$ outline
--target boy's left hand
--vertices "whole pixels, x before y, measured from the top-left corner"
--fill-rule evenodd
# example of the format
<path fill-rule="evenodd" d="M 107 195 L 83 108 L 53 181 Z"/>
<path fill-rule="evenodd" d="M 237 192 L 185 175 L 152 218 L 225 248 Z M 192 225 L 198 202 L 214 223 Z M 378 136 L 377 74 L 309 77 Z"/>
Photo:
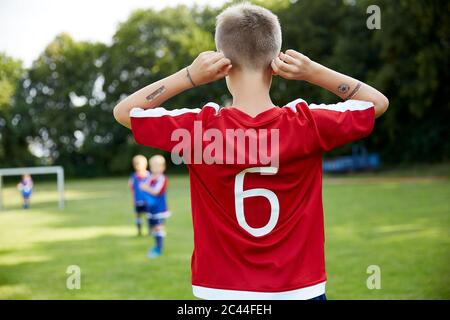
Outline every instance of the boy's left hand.
<path fill-rule="evenodd" d="M 190 74 L 192 79 L 196 86 L 212 82 L 220 79 L 228 75 L 228 73 L 232 66 L 230 59 L 226 58 L 222 52 L 206 51 L 199 54 L 199 55 L 192 63 L 188 68 Z"/>

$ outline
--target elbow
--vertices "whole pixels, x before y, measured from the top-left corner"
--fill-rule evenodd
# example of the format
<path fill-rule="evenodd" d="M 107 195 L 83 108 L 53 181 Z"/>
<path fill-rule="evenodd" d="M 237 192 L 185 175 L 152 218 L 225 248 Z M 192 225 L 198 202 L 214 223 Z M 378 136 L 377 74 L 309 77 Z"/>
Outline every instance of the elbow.
<path fill-rule="evenodd" d="M 381 107 L 382 113 L 385 113 L 389 107 L 389 99 L 384 96 L 383 97 L 381 104 Z"/>
<path fill-rule="evenodd" d="M 386 112 L 389 106 L 389 101 L 387 97 L 383 95 L 382 103 L 382 107 L 383 113 Z"/>
<path fill-rule="evenodd" d="M 128 128 L 130 128 L 130 120 L 129 115 L 124 112 L 123 108 L 121 108 L 120 103 L 116 105 L 113 110 L 113 115 L 116 121 L 122 125 Z"/>
<path fill-rule="evenodd" d="M 121 123 L 121 114 L 119 104 L 117 105 L 113 108 L 113 115 L 116 121 L 120 123 Z"/>
<path fill-rule="evenodd" d="M 379 100 L 375 103 L 376 117 L 378 117 L 384 114 L 387 110 L 389 106 L 389 102 L 388 98 L 383 95 L 381 96 Z"/>

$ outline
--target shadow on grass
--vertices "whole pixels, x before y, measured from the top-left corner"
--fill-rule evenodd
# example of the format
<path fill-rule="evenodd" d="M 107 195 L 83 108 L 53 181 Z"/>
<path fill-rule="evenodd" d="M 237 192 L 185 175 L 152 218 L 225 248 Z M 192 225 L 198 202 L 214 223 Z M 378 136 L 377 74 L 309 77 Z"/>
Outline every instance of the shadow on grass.
<path fill-rule="evenodd" d="M 147 299 L 192 298 L 189 279 L 190 269 L 188 249 L 168 242 L 167 249 L 169 253 L 156 260 L 149 260 L 146 256 L 147 251 L 154 242 L 148 237 L 138 237 L 131 235 L 105 235 L 87 239 L 63 241 L 47 241 L 35 243 L 29 251 L 20 254 L 44 253 L 50 258 L 46 261 L 22 262 L 15 264 L 0 264 L 0 298 L 17 299 L 114 299 Z M 70 265 L 78 265 L 81 270 L 81 290 L 67 290 L 66 285 L 67 277 L 66 270 Z M 3 250 L 2 254 L 15 255 L 11 250 Z"/>

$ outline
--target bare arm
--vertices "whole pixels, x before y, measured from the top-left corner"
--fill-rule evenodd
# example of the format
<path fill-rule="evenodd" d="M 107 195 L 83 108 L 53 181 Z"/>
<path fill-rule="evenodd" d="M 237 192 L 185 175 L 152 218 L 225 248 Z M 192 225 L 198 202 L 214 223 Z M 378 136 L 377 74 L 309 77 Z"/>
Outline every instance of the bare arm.
<path fill-rule="evenodd" d="M 351 99 L 369 101 L 374 104 L 375 112 L 375 116 L 379 117 L 387 110 L 389 103 L 388 99 L 380 92 L 374 88 L 351 77 L 332 70 L 313 61 L 300 53 L 293 50 L 287 50 L 286 53 L 281 53 L 272 63 L 272 67 L 275 73 L 287 79 L 304 80 L 327 90 L 346 100 Z"/>
<path fill-rule="evenodd" d="M 157 107 L 158 106 L 170 98 L 188 89 L 192 86 L 186 76 L 186 69 L 183 69 L 163 79 L 149 85 L 137 91 L 121 101 L 114 107 L 114 116 L 117 121 L 125 127 L 130 128 L 131 124 L 129 115 L 132 108 L 136 107 L 140 107 L 145 109 Z"/>
<path fill-rule="evenodd" d="M 231 67 L 231 63 L 229 59 L 225 58 L 223 54 L 218 52 L 208 51 L 200 54 L 189 67 L 183 69 L 167 77 L 149 85 L 137 91 L 121 101 L 115 107 L 113 113 L 116 120 L 125 127 L 130 128 L 131 126 L 130 116 L 129 115 L 132 108 L 139 107 L 145 109 L 153 108 L 160 105 L 170 98 L 186 90 L 195 86 L 205 84 L 217 80 L 226 76 Z"/>
<path fill-rule="evenodd" d="M 153 190 L 150 186 L 144 183 L 141 183 L 139 186 L 140 189 L 152 195 L 158 195 L 158 193 Z"/>
<path fill-rule="evenodd" d="M 374 88 L 353 78 L 330 69 L 314 62 L 312 67 L 313 71 L 311 77 L 306 81 L 319 86 L 337 95 L 343 99 L 351 99 L 369 101 L 374 103 L 375 112 L 375 116 L 379 117 L 387 110 L 389 103 L 388 99 L 380 92 Z"/>

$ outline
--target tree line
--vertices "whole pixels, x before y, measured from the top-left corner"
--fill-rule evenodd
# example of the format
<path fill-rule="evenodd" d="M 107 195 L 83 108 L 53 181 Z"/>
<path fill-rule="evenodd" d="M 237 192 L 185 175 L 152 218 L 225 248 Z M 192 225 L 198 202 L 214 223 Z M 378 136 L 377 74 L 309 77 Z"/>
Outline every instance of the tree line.
<path fill-rule="evenodd" d="M 137 10 L 118 26 L 111 44 L 76 41 L 68 34 L 59 34 L 36 59 L 29 68 L 24 68 L 19 60 L 0 53 L 0 167 L 39 165 L 63 165 L 69 175 L 92 176 L 124 173 L 130 171 L 130 158 L 137 153 L 149 155 L 155 151 L 144 149 L 134 143 L 130 132 L 114 122 L 112 110 L 116 103 L 125 96 L 190 64 L 200 51 L 215 50 L 214 41 L 215 16 L 222 8 L 178 6 L 157 11 L 151 9 Z M 440 162 L 449 160 L 450 150 L 449 127 L 449 57 L 450 3 L 436 0 L 402 1 L 330 0 L 252 1 L 266 6 L 278 15 L 283 29 L 283 50 L 292 48 L 325 65 L 369 83 L 384 93 L 390 100 L 390 110 L 378 120 L 373 134 L 359 143 L 364 144 L 370 151 L 380 153 L 383 163 L 391 164 Z M 289 81 L 275 77 L 271 91 L 274 102 L 280 106 L 300 96 L 309 102 L 335 103 L 339 99 L 324 90 L 302 82 Z M 224 106 L 230 99 L 224 80 L 188 91 L 166 102 L 164 106 L 170 109 L 184 107 L 198 107 L 211 100 Z M 367 28 L 367 6 L 376 4 L 380 9 L 380 29 Z M 351 146 L 345 146 L 327 155 L 349 154 Z"/>

